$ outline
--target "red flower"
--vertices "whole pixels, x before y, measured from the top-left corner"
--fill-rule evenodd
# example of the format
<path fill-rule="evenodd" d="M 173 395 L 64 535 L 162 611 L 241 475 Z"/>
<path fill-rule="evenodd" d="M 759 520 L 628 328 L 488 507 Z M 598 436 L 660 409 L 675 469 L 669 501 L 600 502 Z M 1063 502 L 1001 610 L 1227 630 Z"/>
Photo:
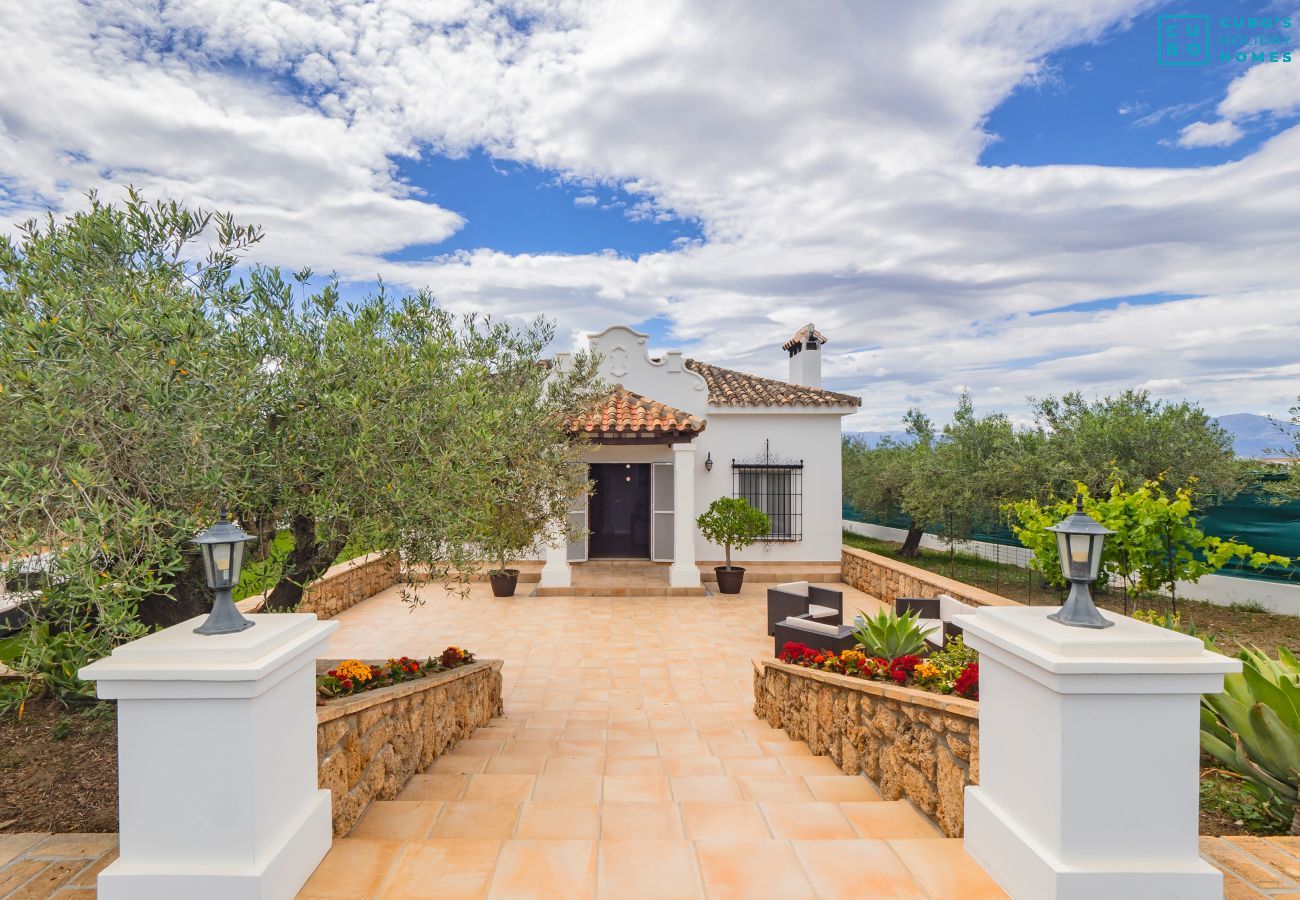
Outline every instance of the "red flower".
<path fill-rule="evenodd" d="M 787 642 L 783 647 L 778 659 L 783 662 L 796 664 L 800 662 L 811 652 L 807 646 L 801 643 L 793 642 Z"/>
<path fill-rule="evenodd" d="M 967 665 L 958 676 L 954 683 L 954 693 L 972 700 L 979 700 L 978 669 L 978 662 L 972 662 Z"/>
<path fill-rule="evenodd" d="M 340 683 L 341 688 L 345 690 L 351 690 L 353 686 L 353 682 L 349 679 L 345 678 Z"/>

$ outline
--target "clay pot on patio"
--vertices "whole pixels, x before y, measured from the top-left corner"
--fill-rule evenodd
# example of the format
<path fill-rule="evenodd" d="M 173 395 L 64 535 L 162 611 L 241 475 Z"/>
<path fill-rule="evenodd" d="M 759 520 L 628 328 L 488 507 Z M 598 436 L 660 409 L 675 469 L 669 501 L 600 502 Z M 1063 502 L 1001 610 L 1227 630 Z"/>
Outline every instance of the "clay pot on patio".
<path fill-rule="evenodd" d="M 732 567 L 720 566 L 714 568 L 716 575 L 719 592 L 725 594 L 736 594 L 740 592 L 746 570 L 742 567 Z"/>
<path fill-rule="evenodd" d="M 504 570 L 496 570 L 489 572 L 489 578 L 494 597 L 509 597 L 514 595 L 518 583 L 519 569 L 506 569 Z"/>

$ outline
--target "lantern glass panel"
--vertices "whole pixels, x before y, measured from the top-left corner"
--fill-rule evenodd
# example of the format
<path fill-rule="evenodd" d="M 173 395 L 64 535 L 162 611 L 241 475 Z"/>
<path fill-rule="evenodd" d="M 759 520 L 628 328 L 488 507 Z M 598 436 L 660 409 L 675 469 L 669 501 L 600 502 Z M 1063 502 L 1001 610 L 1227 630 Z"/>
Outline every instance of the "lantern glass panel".
<path fill-rule="evenodd" d="M 1057 533 L 1058 551 L 1060 556 L 1062 572 L 1067 580 L 1076 581 L 1087 580 L 1089 571 L 1088 560 L 1089 537 L 1084 535 L 1065 533 Z"/>
<path fill-rule="evenodd" d="M 215 576 L 215 587 L 226 587 L 231 585 L 230 575 L 232 556 L 232 544 L 228 543 L 212 544 L 212 565 Z"/>
<path fill-rule="evenodd" d="M 1089 574 L 1089 580 L 1096 580 L 1099 574 L 1100 565 L 1105 539 L 1105 535 L 1095 535 L 1090 537 L 1091 547 L 1091 551 Z"/>
<path fill-rule="evenodd" d="M 208 544 L 200 544 L 200 551 L 204 567 L 205 576 L 208 587 L 213 588 L 217 587 L 217 583 L 214 576 L 214 570 L 212 558 L 212 545 Z"/>

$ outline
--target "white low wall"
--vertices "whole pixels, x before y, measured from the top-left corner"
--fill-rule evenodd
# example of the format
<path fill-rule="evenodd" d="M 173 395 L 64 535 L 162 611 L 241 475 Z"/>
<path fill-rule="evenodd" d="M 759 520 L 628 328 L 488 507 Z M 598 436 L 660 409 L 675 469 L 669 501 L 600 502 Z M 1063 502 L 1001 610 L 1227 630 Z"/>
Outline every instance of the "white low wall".
<path fill-rule="evenodd" d="M 1273 612 L 1300 616 L 1300 583 L 1295 584 L 1221 575 L 1206 575 L 1198 583 L 1178 582 L 1177 589 L 1178 598 L 1204 601 L 1225 606 L 1235 603 L 1256 602 Z M 1026 548 L 1001 545 L 979 541 L 967 541 L 956 544 L 956 551 L 1027 568 L 1033 553 Z M 906 530 L 844 519 L 843 530 L 886 541 L 902 542 L 906 535 Z M 921 541 L 922 547 L 946 551 L 949 547 L 935 535 L 926 532 Z"/>

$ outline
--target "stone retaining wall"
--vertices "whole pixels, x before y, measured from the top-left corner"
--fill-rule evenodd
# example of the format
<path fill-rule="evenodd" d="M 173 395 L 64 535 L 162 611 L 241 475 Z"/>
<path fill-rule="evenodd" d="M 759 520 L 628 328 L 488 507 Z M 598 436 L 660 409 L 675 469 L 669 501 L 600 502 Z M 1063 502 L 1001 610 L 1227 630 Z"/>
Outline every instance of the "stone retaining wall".
<path fill-rule="evenodd" d="M 973 605 L 982 606 L 1022 605 L 1015 601 L 956 580 L 867 551 L 842 545 L 841 570 L 842 581 L 887 603 L 892 603 L 896 597 L 912 597 L 929 598 L 944 594 Z"/>
<path fill-rule="evenodd" d="M 906 798 L 936 822 L 946 836 L 962 836 L 965 785 L 979 783 L 978 703 L 962 698 L 824 672 L 768 660 L 755 660 L 755 714 L 794 739 L 806 741 L 813 753 L 831 757 L 846 774 L 864 774 L 876 784 L 884 800 Z"/>
<path fill-rule="evenodd" d="M 334 565 L 306 587 L 302 599 L 295 611 L 315 613 L 320 620 L 326 620 L 401 581 L 400 557 L 394 552 L 375 552 Z M 263 595 L 256 595 L 238 603 L 239 608 L 246 613 L 259 611 L 263 601 Z"/>
<path fill-rule="evenodd" d="M 332 790 L 334 836 L 347 836 L 373 799 L 393 800 L 413 774 L 423 771 L 439 756 L 502 712 L 502 660 L 483 660 L 450 671 L 356 695 L 328 701 L 317 707 L 319 787 Z M 318 673 L 329 669 L 339 661 L 319 660 Z"/>

